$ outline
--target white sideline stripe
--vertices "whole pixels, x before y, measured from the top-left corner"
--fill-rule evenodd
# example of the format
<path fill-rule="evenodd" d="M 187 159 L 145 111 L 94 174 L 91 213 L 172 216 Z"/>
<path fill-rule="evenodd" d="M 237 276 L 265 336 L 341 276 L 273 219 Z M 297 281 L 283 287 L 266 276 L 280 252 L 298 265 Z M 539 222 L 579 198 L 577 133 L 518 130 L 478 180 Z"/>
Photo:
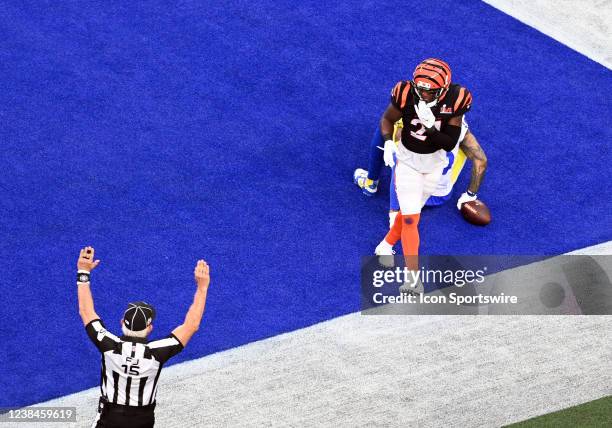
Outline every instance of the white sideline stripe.
<path fill-rule="evenodd" d="M 612 69 L 612 15 L 612 2 L 608 0 L 577 1 L 571 0 L 482 0 L 486 3 L 530 26 L 608 68 Z"/>
<path fill-rule="evenodd" d="M 589 247 L 572 251 L 567 253 L 569 255 L 612 255 L 612 241 L 606 242 Z"/>
<path fill-rule="evenodd" d="M 309 427 L 332 426 L 499 426 L 572 406 L 612 394 L 612 342 L 612 316 L 366 316 L 354 313 L 306 328 L 166 368 L 162 373 L 156 415 L 157 425 L 164 427 L 219 426 L 290 426 Z M 99 391 L 98 387 L 40 404 L 46 406 L 77 406 L 78 423 L 69 426 L 89 426 L 94 418 Z M 579 254 L 612 254 L 612 241 L 582 250 Z"/>

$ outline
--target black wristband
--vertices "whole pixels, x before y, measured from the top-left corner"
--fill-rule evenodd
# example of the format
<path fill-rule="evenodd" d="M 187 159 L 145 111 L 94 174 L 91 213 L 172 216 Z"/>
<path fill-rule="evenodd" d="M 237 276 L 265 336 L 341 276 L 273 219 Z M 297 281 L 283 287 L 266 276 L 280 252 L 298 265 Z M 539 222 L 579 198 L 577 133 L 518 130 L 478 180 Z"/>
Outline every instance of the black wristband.
<path fill-rule="evenodd" d="M 385 142 L 389 140 L 393 140 L 393 138 L 391 134 L 382 134 L 383 141 Z"/>
<path fill-rule="evenodd" d="M 472 192 L 469 190 L 468 189 L 466 193 L 469 195 L 467 196 L 474 197 L 478 194 Z"/>
<path fill-rule="evenodd" d="M 90 281 L 90 273 L 86 271 L 82 270 L 79 270 L 77 273 L 77 283 L 89 283 Z"/>

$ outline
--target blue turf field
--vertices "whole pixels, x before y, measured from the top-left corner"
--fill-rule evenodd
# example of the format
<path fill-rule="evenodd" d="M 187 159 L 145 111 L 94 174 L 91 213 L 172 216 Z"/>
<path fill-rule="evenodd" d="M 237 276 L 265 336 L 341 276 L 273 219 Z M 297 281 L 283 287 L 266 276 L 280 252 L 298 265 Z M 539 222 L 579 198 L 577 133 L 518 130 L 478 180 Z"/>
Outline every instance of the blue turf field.
<path fill-rule="evenodd" d="M 164 2 L 6 2 L 2 10 L 0 51 L 2 139 L 4 146 L 1 213 L 4 304 L 0 310 L 0 406 L 29 404 L 97 385 L 99 370 L 97 352 L 87 340 L 78 315 L 74 274 L 79 245 L 94 245 L 102 262 L 92 279 L 97 311 L 116 332 L 126 301 L 144 299 L 158 307 L 155 336 L 166 334 L 181 321 L 193 295 L 192 270 L 196 259 L 203 256 L 211 263 L 213 279 L 203 329 L 174 363 L 201 356 L 359 310 L 359 257 L 370 253 L 386 231 L 386 195 L 366 200 L 350 181 L 353 168 L 366 165 L 369 139 L 393 85 L 425 57 L 438 56 L 450 62 L 456 80 L 472 90 L 474 101 L 468 120 L 491 160 L 482 195 L 494 214 L 494 222 L 484 230 L 465 224 L 452 204 L 423 213 L 421 228 L 423 253 L 558 253 L 612 239 L 610 180 L 611 71 L 480 2 L 435 1 L 415 12 L 398 10 L 397 2 L 293 2 L 227 1 L 182 1 L 172 9 Z M 464 189 L 468 179 L 465 173 L 457 184 Z"/>

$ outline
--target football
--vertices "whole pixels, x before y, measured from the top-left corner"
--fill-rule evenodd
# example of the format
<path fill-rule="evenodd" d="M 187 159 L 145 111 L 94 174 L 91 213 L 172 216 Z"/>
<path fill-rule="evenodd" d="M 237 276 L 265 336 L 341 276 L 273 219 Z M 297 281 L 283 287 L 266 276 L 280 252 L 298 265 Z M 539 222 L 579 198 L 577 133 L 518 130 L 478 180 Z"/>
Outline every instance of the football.
<path fill-rule="evenodd" d="M 491 222 L 491 215 L 489 210 L 487 206 L 481 200 L 475 200 L 462 204 L 461 208 L 461 212 L 465 220 L 472 224 L 481 226 L 485 226 Z"/>

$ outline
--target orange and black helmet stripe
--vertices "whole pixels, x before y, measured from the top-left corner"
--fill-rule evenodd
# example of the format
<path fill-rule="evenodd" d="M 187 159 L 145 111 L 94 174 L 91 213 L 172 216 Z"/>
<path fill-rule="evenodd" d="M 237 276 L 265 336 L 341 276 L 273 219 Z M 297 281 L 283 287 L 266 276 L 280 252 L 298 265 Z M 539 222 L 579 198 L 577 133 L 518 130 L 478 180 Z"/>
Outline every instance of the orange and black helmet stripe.
<path fill-rule="evenodd" d="M 447 63 L 441 60 L 433 58 L 430 58 L 425 60 L 421 63 L 428 68 L 434 69 L 440 73 L 441 73 L 445 80 L 450 84 L 451 78 L 451 72 L 450 68 Z"/>
<path fill-rule="evenodd" d="M 449 66 L 443 61 L 434 58 L 430 58 L 421 62 L 415 69 L 413 76 L 414 82 L 418 79 L 430 82 L 433 88 L 446 88 L 450 85 L 451 79 L 451 71 Z"/>
<path fill-rule="evenodd" d="M 421 69 L 413 75 L 414 81 L 424 80 L 429 82 L 432 88 L 441 88 L 445 86 L 443 77 L 439 73 L 429 70 Z"/>

